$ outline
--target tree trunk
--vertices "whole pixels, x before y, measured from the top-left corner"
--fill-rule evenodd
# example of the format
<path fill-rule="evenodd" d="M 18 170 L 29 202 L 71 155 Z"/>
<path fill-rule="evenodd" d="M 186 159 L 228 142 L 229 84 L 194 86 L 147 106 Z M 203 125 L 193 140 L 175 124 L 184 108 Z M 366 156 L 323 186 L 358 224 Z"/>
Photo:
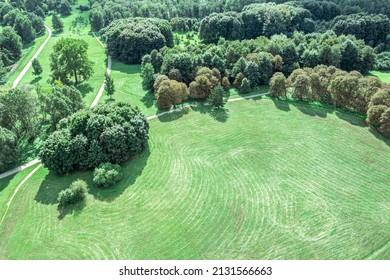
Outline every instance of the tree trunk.
<path fill-rule="evenodd" d="M 75 83 L 77 86 L 78 83 L 77 72 L 78 71 L 74 70 Z"/>

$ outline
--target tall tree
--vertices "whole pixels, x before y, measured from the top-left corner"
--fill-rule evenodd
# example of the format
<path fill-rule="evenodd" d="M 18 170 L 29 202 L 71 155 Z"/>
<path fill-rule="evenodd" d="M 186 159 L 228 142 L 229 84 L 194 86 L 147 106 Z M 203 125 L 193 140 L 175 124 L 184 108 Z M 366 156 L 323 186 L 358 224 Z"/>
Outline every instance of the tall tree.
<path fill-rule="evenodd" d="M 56 32 L 62 32 L 64 27 L 62 20 L 60 18 L 57 13 L 54 13 L 52 16 L 52 23 L 53 27 Z"/>
<path fill-rule="evenodd" d="M 112 78 L 107 72 L 105 75 L 105 89 L 106 93 L 109 97 L 111 99 L 115 92 L 114 80 Z"/>
<path fill-rule="evenodd" d="M 73 75 L 75 82 L 75 84 L 79 84 L 81 81 L 89 79 L 93 72 L 93 62 L 89 59 L 87 54 L 88 46 L 87 42 L 81 39 L 66 38 L 62 38 L 53 46 L 54 52 L 50 56 L 50 62 L 52 82 L 56 80 L 60 80 L 63 84 L 69 84 L 70 78 Z"/>
<path fill-rule="evenodd" d="M 41 74 L 43 71 L 42 67 L 38 60 L 37 59 L 33 59 L 32 63 L 33 73 L 33 74 L 37 76 Z"/>

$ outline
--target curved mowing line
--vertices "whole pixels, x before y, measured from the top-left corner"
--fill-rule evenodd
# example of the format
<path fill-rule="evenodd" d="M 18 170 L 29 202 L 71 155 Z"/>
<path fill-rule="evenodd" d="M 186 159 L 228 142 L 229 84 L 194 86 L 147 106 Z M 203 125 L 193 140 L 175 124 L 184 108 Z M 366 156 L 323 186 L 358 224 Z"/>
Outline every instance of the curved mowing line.
<path fill-rule="evenodd" d="M 179 108 L 165 112 L 164 112 L 147 117 L 147 120 L 151 120 L 167 114 L 170 114 L 174 112 L 177 112 L 191 108 L 195 108 L 204 106 L 208 106 L 211 104 L 207 103 L 203 103 L 201 104 L 189 105 Z M 0 175 L 0 179 L 7 177 L 25 169 L 41 161 L 38 159 L 34 159 L 34 160 L 28 163 L 27 163 L 15 168 L 1 174 Z M 259 97 L 264 96 L 268 94 L 268 91 L 267 93 L 257 94 L 238 98 L 228 99 L 227 102 L 232 102 Z M 111 59 L 109 56 L 109 66 L 111 69 Z M 95 105 L 95 100 L 91 106 L 92 109 Z M 102 86 L 104 90 L 104 83 Z M 98 96 L 94 99 L 96 100 Z"/>
<path fill-rule="evenodd" d="M 7 204 L 7 207 L 5 212 L 0 222 L 0 226 L 1 226 L 4 220 L 12 202 L 17 193 L 22 185 L 38 170 L 42 165 L 43 164 L 39 164 L 31 173 L 29 173 L 17 187 L 14 193 Z"/>
<path fill-rule="evenodd" d="M 12 86 L 12 88 L 15 88 L 19 83 L 24 76 L 32 65 L 32 61 L 35 59 L 36 59 L 43 49 L 48 42 L 52 35 L 52 31 L 49 27 L 45 25 L 45 29 L 46 28 L 48 32 L 48 36 L 44 42 L 37 51 L 34 55 L 26 65 L 18 76 L 15 80 Z"/>

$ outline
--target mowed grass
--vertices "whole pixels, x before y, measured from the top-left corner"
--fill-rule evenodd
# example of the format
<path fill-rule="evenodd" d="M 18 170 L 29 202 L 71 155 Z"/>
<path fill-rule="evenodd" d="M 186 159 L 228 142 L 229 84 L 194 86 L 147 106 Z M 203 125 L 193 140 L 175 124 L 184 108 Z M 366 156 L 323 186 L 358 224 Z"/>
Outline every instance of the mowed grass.
<path fill-rule="evenodd" d="M 41 168 L 19 192 L 4 223 L 0 228 L 0 259 L 366 259 L 390 259 L 390 172 L 390 143 L 364 126 L 364 120 L 352 116 L 298 103 L 294 104 L 263 98 L 229 103 L 224 111 L 212 114 L 207 107 L 168 115 L 151 121 L 149 147 L 140 156 L 123 166 L 125 178 L 110 190 L 100 190 L 93 186 L 91 172 L 80 172 L 58 177 Z M 86 180 L 90 186 L 90 192 L 85 203 L 79 203 L 62 213 L 58 213 L 56 201 L 58 193 L 76 179 Z"/>
<path fill-rule="evenodd" d="M 53 51 L 53 47 L 60 38 L 72 38 L 85 40 L 88 44 L 88 56 L 94 63 L 93 69 L 94 73 L 90 79 L 77 86 L 83 95 L 84 103 L 88 106 L 92 103 L 99 89 L 103 82 L 106 69 L 106 57 L 104 48 L 102 47 L 90 32 L 90 25 L 88 21 L 89 12 L 81 12 L 75 8 L 81 4 L 85 4 L 89 1 L 79 1 L 77 5 L 73 7 L 73 13 L 69 16 L 62 18 L 64 25 L 64 31 L 60 33 L 53 33 L 52 37 L 47 44 L 38 57 L 38 59 L 43 69 L 43 73 L 39 76 L 34 76 L 32 73 L 33 69 L 31 67 L 21 81 L 19 85 L 26 84 L 34 85 L 38 83 L 42 85 L 43 90 L 47 91 L 51 91 L 51 85 L 48 81 L 50 80 L 50 55 Z M 76 17 L 83 17 L 85 24 L 75 24 Z M 52 28 L 51 17 L 47 17 L 46 20 L 46 24 Z"/>
<path fill-rule="evenodd" d="M 381 82 L 386 83 L 390 83 L 390 71 L 370 71 L 370 74 L 378 77 Z"/>

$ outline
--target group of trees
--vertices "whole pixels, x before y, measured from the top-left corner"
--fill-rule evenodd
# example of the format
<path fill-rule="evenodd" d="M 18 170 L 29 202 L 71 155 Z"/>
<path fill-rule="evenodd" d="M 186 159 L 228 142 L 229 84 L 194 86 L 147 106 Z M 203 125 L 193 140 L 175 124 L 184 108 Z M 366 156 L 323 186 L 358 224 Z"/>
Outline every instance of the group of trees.
<path fill-rule="evenodd" d="M 116 103 L 110 106 L 106 105 L 96 107 L 93 109 L 79 111 L 67 118 L 61 120 L 57 126 L 57 130 L 52 133 L 43 144 L 39 155 L 43 164 L 56 174 L 65 174 L 74 170 L 84 170 L 94 168 L 105 162 L 109 162 L 117 164 L 125 162 L 132 156 L 141 152 L 147 145 L 149 125 L 144 115 L 140 112 L 138 108 L 134 108 L 130 105 L 121 103 Z"/>
<path fill-rule="evenodd" d="M 8 71 L 8 67 L 18 60 L 21 56 L 22 50 L 22 41 L 19 35 L 15 31 L 12 27 L 4 27 L 0 34 L 0 84 L 3 84 L 5 81 L 5 77 Z"/>
<path fill-rule="evenodd" d="M 44 33 L 45 28 L 44 25 L 44 15 L 38 9 L 31 11 L 27 12 L 26 10 L 16 7 L 7 2 L 2 2 L 0 5 L 0 23 L 4 26 L 8 26 L 12 27 L 21 38 L 24 43 L 30 43 L 38 36 Z"/>
<path fill-rule="evenodd" d="M 140 63 L 142 56 L 150 52 L 154 49 L 159 49 L 165 46 L 169 47 L 173 47 L 173 36 L 169 21 L 159 19 L 137 18 L 129 18 L 112 22 L 109 26 L 102 31 L 103 37 L 106 41 L 108 46 L 108 52 L 114 57 L 126 63 Z"/>
<path fill-rule="evenodd" d="M 390 136 L 390 89 L 380 83 L 376 77 L 366 76 L 362 76 L 359 72 L 355 71 L 349 72 L 343 71 L 332 66 L 319 65 L 314 68 L 309 68 L 297 69 L 287 78 L 281 73 L 276 73 L 272 78 L 270 82 L 270 96 L 280 98 L 290 98 L 299 100 L 319 102 L 356 112 L 362 114 L 367 114 L 367 122 L 373 126 L 377 127 L 382 134 L 386 136 Z"/>

